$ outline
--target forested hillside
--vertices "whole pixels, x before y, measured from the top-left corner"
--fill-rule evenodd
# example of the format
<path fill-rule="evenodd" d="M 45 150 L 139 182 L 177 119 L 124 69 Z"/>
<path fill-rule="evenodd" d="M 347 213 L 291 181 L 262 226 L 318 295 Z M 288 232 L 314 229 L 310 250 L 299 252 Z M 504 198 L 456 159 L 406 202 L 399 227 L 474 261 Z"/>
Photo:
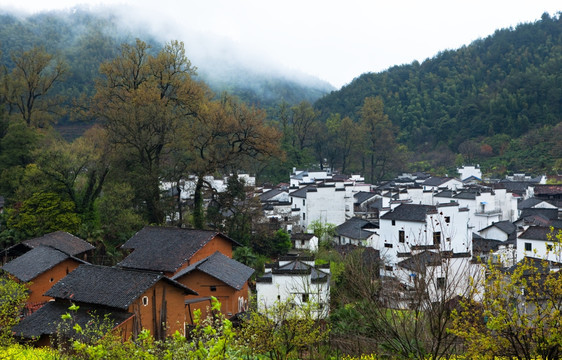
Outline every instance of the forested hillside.
<path fill-rule="evenodd" d="M 6 64 L 9 69 L 13 66 L 11 56 L 19 51 L 26 50 L 34 46 L 43 46 L 48 53 L 58 55 L 69 66 L 63 84 L 56 90 L 70 100 L 93 94 L 93 85 L 100 64 L 113 58 L 118 52 L 120 45 L 124 42 L 132 43 L 139 38 L 151 45 L 155 54 L 163 45 L 156 34 L 147 33 L 144 29 L 136 29 L 128 27 L 116 16 L 93 13 L 86 10 L 76 9 L 71 12 L 54 12 L 42 13 L 24 18 L 8 14 L 0 14 L 0 63 Z M 218 94 L 225 91 L 240 98 L 245 102 L 259 105 L 263 107 L 270 107 L 282 101 L 294 104 L 304 100 L 312 102 L 333 89 L 329 84 L 311 77 L 299 81 L 296 77 L 289 79 L 279 74 L 274 75 L 252 69 L 225 59 L 218 59 L 216 63 L 193 64 L 198 70 L 198 78 L 206 83 Z M 186 44 L 187 56 L 191 57 L 189 53 L 189 44 Z M 69 118 L 62 118 L 61 122 L 65 123 Z M 216 70 L 219 62 L 221 66 L 220 71 Z M 167 41 L 180 39 L 164 39 Z"/>
<path fill-rule="evenodd" d="M 321 117 L 325 119 L 336 113 L 356 119 L 365 97 L 380 97 L 384 104 L 384 110 L 393 124 L 399 128 L 398 141 L 419 153 L 428 153 L 437 149 L 463 154 L 465 160 L 478 160 L 484 162 L 493 157 L 497 167 L 507 170 L 548 171 L 560 156 L 561 126 L 556 127 L 562 120 L 562 21 L 559 16 L 545 14 L 540 21 L 530 24 L 522 24 L 513 29 L 498 30 L 492 35 L 456 50 L 446 50 L 423 62 L 397 66 L 379 73 L 367 73 L 360 76 L 339 91 L 335 91 L 315 103 L 315 108 L 321 111 Z M 516 150 L 530 149 L 540 145 L 540 153 L 515 154 Z M 511 151 L 508 159 L 500 157 Z"/>

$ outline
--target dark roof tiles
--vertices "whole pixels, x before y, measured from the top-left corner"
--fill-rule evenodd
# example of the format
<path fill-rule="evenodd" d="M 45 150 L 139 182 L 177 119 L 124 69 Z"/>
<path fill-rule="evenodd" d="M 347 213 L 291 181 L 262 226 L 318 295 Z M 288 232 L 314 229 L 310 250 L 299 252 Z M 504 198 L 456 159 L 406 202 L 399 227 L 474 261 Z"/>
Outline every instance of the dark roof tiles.
<path fill-rule="evenodd" d="M 405 204 L 401 204 L 390 212 L 387 213 L 382 216 L 381 219 L 388 220 L 397 220 L 419 222 L 425 222 L 427 214 L 437 213 L 436 207 L 431 205 Z"/>
<path fill-rule="evenodd" d="M 241 263 L 226 256 L 219 252 L 215 252 L 214 254 L 189 266 L 178 273 L 172 279 L 176 280 L 196 270 L 203 272 L 223 282 L 237 290 L 241 290 L 250 277 L 254 273 L 253 269 Z"/>
<path fill-rule="evenodd" d="M 187 294 L 195 294 L 197 293 L 180 284 L 166 277 L 160 273 L 120 269 L 120 268 L 91 265 L 81 265 L 53 286 L 45 295 L 59 299 L 63 299 L 92 304 L 106 306 L 125 310 L 139 297 L 156 283 L 161 280 L 165 281 L 181 289 Z"/>
<path fill-rule="evenodd" d="M 43 245 L 44 246 L 49 246 L 64 252 L 70 255 L 75 256 L 84 252 L 92 250 L 95 248 L 94 246 L 84 240 L 64 231 L 59 231 L 51 233 L 39 237 L 23 241 L 23 243 L 31 248 Z"/>
<path fill-rule="evenodd" d="M 135 250 L 117 265 L 121 267 L 154 271 L 175 272 L 197 252 L 216 236 L 221 236 L 230 241 L 235 245 L 239 245 L 237 242 L 215 231 L 197 230 L 168 227 L 145 227 L 137 233 L 121 247 Z"/>
<path fill-rule="evenodd" d="M 23 282 L 29 282 L 39 275 L 49 270 L 64 261 L 71 258 L 78 262 L 84 262 L 58 250 L 47 246 L 39 246 L 14 259 L 3 266 L 2 269 Z"/>

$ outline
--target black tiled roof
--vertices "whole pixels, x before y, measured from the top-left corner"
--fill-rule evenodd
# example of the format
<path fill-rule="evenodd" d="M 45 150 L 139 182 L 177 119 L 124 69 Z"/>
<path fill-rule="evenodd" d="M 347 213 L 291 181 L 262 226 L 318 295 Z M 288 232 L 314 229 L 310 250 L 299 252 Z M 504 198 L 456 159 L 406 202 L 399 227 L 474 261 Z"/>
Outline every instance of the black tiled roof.
<path fill-rule="evenodd" d="M 32 248 L 42 245 L 49 246 L 64 252 L 70 255 L 75 256 L 87 251 L 93 250 L 95 247 L 86 241 L 67 232 L 61 231 L 50 233 L 37 238 L 23 241 L 23 243 Z"/>
<path fill-rule="evenodd" d="M 430 177 L 423 182 L 422 185 L 427 186 L 439 186 L 453 179 L 454 178 L 446 177 Z"/>
<path fill-rule="evenodd" d="M 355 201 L 353 202 L 356 204 L 360 204 L 370 199 L 376 195 L 375 193 L 369 192 L 360 191 L 360 192 L 355 193 L 354 196 Z"/>
<path fill-rule="evenodd" d="M 532 208 L 538 204 L 542 202 L 544 202 L 545 201 L 534 197 L 531 198 L 529 198 L 518 203 L 518 209 L 520 210 L 528 208 Z"/>
<path fill-rule="evenodd" d="M 289 193 L 290 196 L 293 197 L 306 198 L 306 195 L 308 191 L 316 190 L 313 186 L 309 185 Z"/>
<path fill-rule="evenodd" d="M 341 225 L 337 226 L 336 230 L 336 234 L 340 236 L 344 236 L 353 239 L 363 240 L 368 238 L 373 232 L 364 229 L 368 228 L 372 229 L 377 227 L 376 225 L 364 219 L 355 217 L 349 219 Z"/>
<path fill-rule="evenodd" d="M 492 227 L 496 227 L 497 228 L 503 232 L 509 235 L 513 234 L 516 232 L 517 228 L 513 223 L 507 220 L 503 220 L 505 221 L 494 222 L 493 224 L 486 227 L 478 231 L 480 232 L 484 230 L 488 229 Z"/>
<path fill-rule="evenodd" d="M 454 198 L 459 199 L 463 199 L 474 200 L 478 194 L 477 192 L 471 191 L 462 191 L 455 195 L 454 194 Z"/>
<path fill-rule="evenodd" d="M 53 286 L 45 295 L 53 297 L 57 299 L 63 299 L 92 304 L 112 307 L 126 310 L 137 298 L 159 281 L 165 281 L 181 289 L 187 294 L 197 294 L 196 292 L 166 277 L 160 273 L 121 269 L 120 268 L 90 265 L 81 265 Z"/>
<path fill-rule="evenodd" d="M 524 208 L 526 209 L 522 209 L 521 216 L 521 218 L 539 214 L 542 215 L 550 220 L 553 220 L 558 219 L 558 209 L 556 208 L 548 209 L 550 208 Z"/>
<path fill-rule="evenodd" d="M 30 315 L 24 318 L 16 325 L 12 329 L 16 337 L 27 339 L 39 338 L 43 335 L 52 335 L 56 333 L 58 324 L 61 322 L 61 316 L 69 312 L 69 303 L 65 301 L 52 301 L 47 303 L 38 310 Z M 131 317 L 133 314 L 117 309 L 110 309 L 102 307 L 88 306 L 90 305 L 79 305 L 79 309 L 75 312 L 71 312 L 75 321 L 84 329 L 86 324 L 96 318 L 103 320 L 107 314 L 110 323 L 115 327 Z"/>
<path fill-rule="evenodd" d="M 518 236 L 521 239 L 538 240 L 549 241 L 548 234 L 551 234 L 551 230 L 549 227 L 537 226 L 530 226 L 528 229 Z"/>
<path fill-rule="evenodd" d="M 310 240 L 315 236 L 314 234 L 304 233 L 291 233 L 291 239 L 294 240 Z"/>
<path fill-rule="evenodd" d="M 260 282 L 267 282 L 272 283 L 272 275 L 306 275 L 310 274 L 312 283 L 318 283 L 325 282 L 329 280 L 329 274 L 317 269 L 316 268 L 298 260 L 294 260 L 282 266 L 273 266 L 272 271 L 265 274 L 255 281 Z"/>
<path fill-rule="evenodd" d="M 84 262 L 56 249 L 46 246 L 39 246 L 16 258 L 4 265 L 2 269 L 14 276 L 22 282 L 28 282 L 48 270 L 67 259 L 72 258 L 77 261 L 84 263 Z"/>
<path fill-rule="evenodd" d="M 269 200 L 274 197 L 280 194 L 286 192 L 280 189 L 272 189 L 268 191 L 260 195 L 259 194 L 260 201 L 264 202 Z"/>
<path fill-rule="evenodd" d="M 254 273 L 254 269 L 228 257 L 217 251 L 212 255 L 189 266 L 176 274 L 172 279 L 176 280 L 196 270 L 203 272 L 221 281 L 237 290 L 241 290 L 250 277 Z"/>
<path fill-rule="evenodd" d="M 425 273 L 427 266 L 436 266 L 441 264 L 441 256 L 440 254 L 428 251 L 423 251 L 404 260 L 398 263 L 397 265 L 405 269 L 419 273 Z"/>
<path fill-rule="evenodd" d="M 391 220 L 398 220 L 418 222 L 426 222 L 426 215 L 432 213 L 437 213 L 436 207 L 432 205 L 405 204 L 404 204 L 401 204 L 393 210 L 383 215 L 380 219 Z"/>
<path fill-rule="evenodd" d="M 479 237 L 474 237 L 472 241 L 473 253 L 476 254 L 487 254 L 493 251 L 497 251 L 501 245 L 506 246 L 506 242 L 498 240 L 488 239 L 483 238 Z"/>
<path fill-rule="evenodd" d="M 137 233 L 121 247 L 135 250 L 117 265 L 121 267 L 167 272 L 174 272 L 190 259 L 193 255 L 203 247 L 216 236 L 221 236 L 230 241 L 235 245 L 239 245 L 237 242 L 215 231 L 196 230 L 171 227 L 145 227 Z"/>

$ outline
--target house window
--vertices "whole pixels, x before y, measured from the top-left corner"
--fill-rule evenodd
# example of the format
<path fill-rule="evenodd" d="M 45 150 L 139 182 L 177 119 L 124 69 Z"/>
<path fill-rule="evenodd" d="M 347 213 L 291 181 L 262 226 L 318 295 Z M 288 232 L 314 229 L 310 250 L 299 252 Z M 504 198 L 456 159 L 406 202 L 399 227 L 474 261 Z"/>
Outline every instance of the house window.
<path fill-rule="evenodd" d="M 149 302 L 148 296 L 144 296 L 143 298 L 142 296 L 142 302 L 143 306 L 147 306 Z"/>
<path fill-rule="evenodd" d="M 553 252 L 553 245 L 551 244 L 546 244 L 546 247 L 547 251 L 551 252 L 552 250 Z"/>
<path fill-rule="evenodd" d="M 446 279 L 443 277 L 438 277 L 437 280 L 437 284 L 436 284 L 438 289 L 445 289 L 446 285 Z"/>
<path fill-rule="evenodd" d="M 286 222 L 288 221 L 288 217 L 286 215 L 284 218 L 285 223 Z"/>
<path fill-rule="evenodd" d="M 393 248 L 393 244 L 387 243 L 385 243 L 384 246 L 386 248 Z"/>
<path fill-rule="evenodd" d="M 308 302 L 309 300 L 309 294 L 305 293 L 303 293 L 302 296 L 302 302 Z"/>
<path fill-rule="evenodd" d="M 398 235 L 399 241 L 400 243 L 404 243 L 405 241 L 405 232 L 403 230 L 399 230 L 399 235 L 398 233 L 399 237 Z"/>
<path fill-rule="evenodd" d="M 532 243 L 525 243 L 525 251 L 532 251 Z"/>
<path fill-rule="evenodd" d="M 215 292 L 216 290 L 216 286 L 212 285 L 214 286 L 210 286 L 210 290 L 211 292 Z"/>
<path fill-rule="evenodd" d="M 50 282 L 53 282 L 54 280 L 54 278 L 50 278 Z"/>
<path fill-rule="evenodd" d="M 395 220 L 392 220 L 392 226 L 395 226 Z"/>
<path fill-rule="evenodd" d="M 303 215 L 303 220 L 306 220 L 306 216 L 304 212 Z"/>
<path fill-rule="evenodd" d="M 388 265 L 386 265 L 385 268 L 386 271 L 393 271 L 393 267 Z"/>
<path fill-rule="evenodd" d="M 445 219 L 445 223 L 448 223 L 446 224 L 450 223 L 450 218 L 451 217 L 447 216 L 443 219 Z"/>
<path fill-rule="evenodd" d="M 434 232 L 433 235 L 433 244 L 435 245 L 439 245 L 441 241 L 441 232 Z"/>
<path fill-rule="evenodd" d="M 301 240 L 301 246 L 304 246 L 305 244 L 305 240 Z"/>
<path fill-rule="evenodd" d="M 303 199 L 303 206 L 305 206 L 305 199 Z"/>

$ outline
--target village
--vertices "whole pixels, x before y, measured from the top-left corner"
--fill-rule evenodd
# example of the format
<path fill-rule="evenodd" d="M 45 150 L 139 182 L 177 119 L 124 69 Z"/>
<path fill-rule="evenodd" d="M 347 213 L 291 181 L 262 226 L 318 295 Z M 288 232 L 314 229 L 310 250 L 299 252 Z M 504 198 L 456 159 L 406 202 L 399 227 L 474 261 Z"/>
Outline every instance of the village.
<path fill-rule="evenodd" d="M 547 185 L 545 176 L 534 177 L 518 174 L 499 180 L 484 180 L 478 166 L 463 166 L 455 177 L 434 177 L 424 173 L 406 174 L 378 185 L 367 184 L 360 175 L 343 176 L 327 170 L 301 171 L 294 169 L 288 182 L 272 187 L 254 187 L 253 177 L 240 175 L 260 200 L 265 221 L 276 223 L 291 235 L 292 250 L 265 266 L 265 273 L 253 282 L 251 278 L 255 270 L 233 259 L 233 249 L 241 245 L 218 231 L 148 226 L 139 231 L 121 247 L 129 254 L 113 267 L 90 264 L 94 246 L 67 232 L 58 231 L 11 246 L 2 251 L 2 272 L 20 283 L 27 283 L 29 295 L 22 320 L 12 329 L 18 338 L 43 346 L 51 344 L 57 330 L 57 323 L 72 304 L 79 304 L 76 320 L 86 325 L 92 312 L 108 316 L 125 340 L 147 328 L 158 340 L 177 332 L 185 336 L 194 324 L 195 313 L 199 311 L 206 317 L 214 297 L 222 304 L 221 312 L 228 318 L 238 318 L 252 306 L 264 311 L 278 302 L 291 301 L 295 306 L 316 303 L 315 318 L 326 319 L 330 310 L 330 264 L 316 264 L 314 256 L 323 242 L 342 247 L 368 249 L 373 255 L 369 261 L 379 269 L 376 277 L 393 286 L 393 307 L 408 309 L 420 281 L 428 278 L 433 285 L 424 287 L 428 297 L 435 300 L 465 296 L 470 283 L 480 278 L 489 263 L 509 269 L 527 258 L 546 260 L 550 264 L 549 271 L 558 269 L 562 261 L 555 235 L 562 227 L 562 185 Z M 326 236 L 314 234 L 314 225 L 332 227 L 334 231 Z M 182 194 L 186 202 L 190 198 L 189 182 L 185 182 Z M 216 180 L 217 191 L 225 191 L 224 183 Z"/>

